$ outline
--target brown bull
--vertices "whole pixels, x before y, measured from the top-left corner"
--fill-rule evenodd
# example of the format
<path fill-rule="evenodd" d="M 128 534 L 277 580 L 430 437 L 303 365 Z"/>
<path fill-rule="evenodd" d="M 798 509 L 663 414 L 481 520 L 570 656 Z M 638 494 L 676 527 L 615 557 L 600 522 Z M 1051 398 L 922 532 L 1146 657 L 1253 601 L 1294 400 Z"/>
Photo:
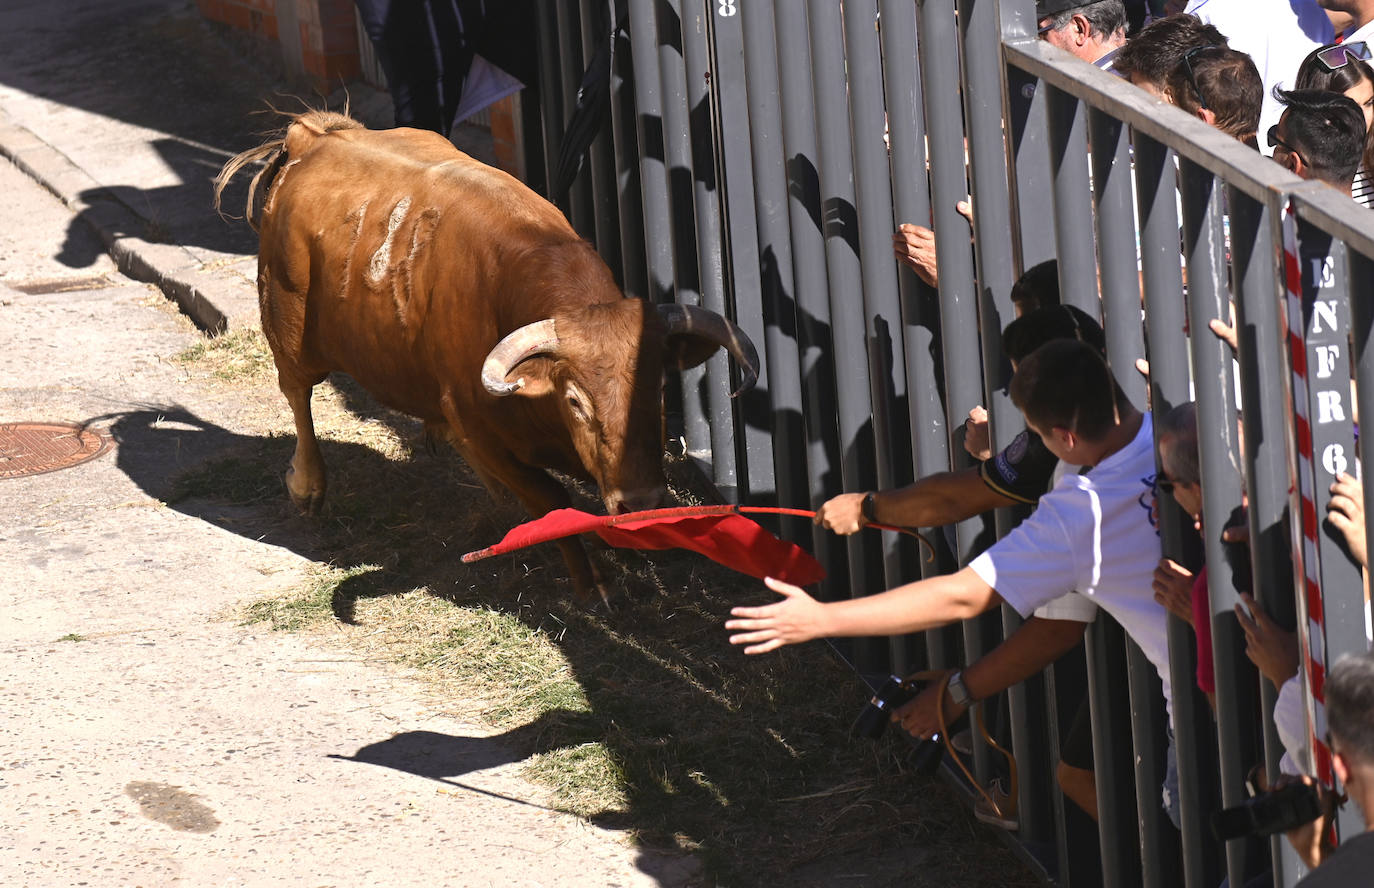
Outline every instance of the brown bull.
<path fill-rule="evenodd" d="M 657 507 L 666 495 L 662 466 L 662 375 L 665 367 L 690 368 L 724 345 L 736 357 L 747 388 L 757 375 L 757 356 L 747 337 L 727 319 L 696 307 L 658 306 L 623 297 L 606 265 L 556 208 L 512 177 L 469 158 L 433 132 L 410 129 L 370 131 L 344 115 L 312 111 L 294 118 L 284 136 L 232 159 L 216 179 L 216 201 L 229 179 L 249 162 L 267 162 L 249 189 L 250 219 L 257 191 L 265 189 L 260 214 L 259 292 L 263 331 L 273 352 L 281 389 L 293 409 L 298 441 L 285 480 L 292 501 L 310 513 L 319 508 L 326 490 L 325 471 L 313 428 L 311 390 L 332 371 L 345 371 L 384 404 L 422 419 L 428 430 L 452 442 L 485 483 L 506 486 L 534 517 L 571 503 L 567 492 L 545 469 L 596 482 L 609 512 Z M 579 594 L 601 586 L 580 542 L 559 543 Z"/>

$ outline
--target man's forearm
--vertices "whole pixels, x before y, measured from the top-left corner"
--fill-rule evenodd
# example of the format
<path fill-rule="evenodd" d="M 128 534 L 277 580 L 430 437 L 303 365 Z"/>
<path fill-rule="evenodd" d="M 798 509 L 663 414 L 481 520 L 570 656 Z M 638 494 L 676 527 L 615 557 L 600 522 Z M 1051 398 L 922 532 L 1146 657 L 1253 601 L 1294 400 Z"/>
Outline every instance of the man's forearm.
<path fill-rule="evenodd" d="M 824 636 L 869 636 L 894 635 L 926 630 L 973 617 L 1002 602 L 1000 596 L 970 569 L 965 568 L 953 574 L 933 577 L 894 588 L 874 595 L 828 603 L 824 607 Z"/>
<path fill-rule="evenodd" d="M 904 527 L 932 527 L 959 522 L 995 508 L 1012 505 L 1014 501 L 989 488 L 983 481 L 977 466 L 965 469 L 928 476 L 907 487 L 877 493 L 874 498 L 874 517 L 878 523 Z"/>
<path fill-rule="evenodd" d="M 963 682 L 972 700 L 983 700 L 1034 675 L 1078 644 L 1082 639 L 1088 624 L 1072 620 L 1056 620 L 1031 617 L 1001 644 L 962 671 Z"/>

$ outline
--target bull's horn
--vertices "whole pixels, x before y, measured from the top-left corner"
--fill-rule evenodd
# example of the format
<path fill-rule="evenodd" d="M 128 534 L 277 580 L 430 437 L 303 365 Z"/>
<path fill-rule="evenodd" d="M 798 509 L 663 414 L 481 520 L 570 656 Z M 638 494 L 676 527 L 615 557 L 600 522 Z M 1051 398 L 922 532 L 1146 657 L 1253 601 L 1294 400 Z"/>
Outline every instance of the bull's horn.
<path fill-rule="evenodd" d="M 740 387 L 731 395 L 734 397 L 752 388 L 756 381 L 759 369 L 758 355 L 752 341 L 742 329 L 718 313 L 698 307 L 673 304 L 665 304 L 656 306 L 667 326 L 667 335 L 689 335 L 696 336 L 726 348 L 735 359 L 741 370 L 743 378 Z"/>
<path fill-rule="evenodd" d="M 482 382 L 487 391 L 494 395 L 505 396 L 512 394 L 525 385 L 523 377 L 508 383 L 505 378 L 519 363 L 534 355 L 556 352 L 559 344 L 554 319 L 545 319 L 517 329 L 506 336 L 490 351 L 482 366 Z"/>

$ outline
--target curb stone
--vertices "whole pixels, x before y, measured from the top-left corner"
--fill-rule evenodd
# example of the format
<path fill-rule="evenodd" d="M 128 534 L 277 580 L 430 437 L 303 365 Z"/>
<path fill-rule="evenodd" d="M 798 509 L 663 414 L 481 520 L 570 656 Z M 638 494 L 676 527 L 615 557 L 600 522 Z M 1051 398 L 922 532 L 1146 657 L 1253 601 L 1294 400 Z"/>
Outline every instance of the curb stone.
<path fill-rule="evenodd" d="M 195 256 L 179 244 L 154 243 L 130 233 L 150 231 L 151 223 L 57 149 L 15 121 L 0 107 L 0 154 L 64 203 L 98 234 L 121 273 L 133 279 L 154 284 L 204 332 L 213 336 L 256 325 L 257 296 L 240 281 L 207 271 Z"/>

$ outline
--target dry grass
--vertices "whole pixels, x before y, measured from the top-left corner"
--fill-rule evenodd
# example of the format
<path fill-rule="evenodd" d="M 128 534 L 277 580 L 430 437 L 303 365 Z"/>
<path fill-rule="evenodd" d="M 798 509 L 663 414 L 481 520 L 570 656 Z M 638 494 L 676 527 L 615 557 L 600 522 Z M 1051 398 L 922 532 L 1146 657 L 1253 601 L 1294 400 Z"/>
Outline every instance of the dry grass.
<path fill-rule="evenodd" d="M 257 381 L 275 376 L 275 370 L 270 350 L 262 332 L 254 328 L 240 328 L 194 345 L 176 356 L 175 360 L 185 365 L 194 365 L 222 381 L 235 382 Z"/>
<path fill-rule="evenodd" d="M 321 564 L 305 585 L 254 606 L 247 618 L 292 631 L 331 626 L 330 635 L 364 658 L 402 664 L 430 683 L 439 705 L 466 718 L 482 718 L 528 753 L 526 774 L 551 789 L 556 805 L 660 848 L 692 849 L 705 862 L 704 884 L 827 884 L 839 877 L 824 862 L 847 859 L 845 874 L 885 849 L 909 849 L 920 863 L 851 885 L 1037 884 L 991 833 L 975 823 L 938 778 L 919 778 L 907 766 L 907 746 L 891 733 L 877 743 L 851 741 L 847 728 L 866 697 L 855 677 L 820 644 L 748 659 L 729 646 L 721 624 L 731 604 L 768 598 L 761 584 L 683 552 L 595 554 L 616 593 L 613 610 L 588 611 L 574 602 L 555 548 L 540 546 L 465 566 L 459 556 L 494 541 L 523 516 L 511 506 L 496 506 L 456 455 L 417 448 L 419 424 L 379 409 L 345 378 L 317 402 L 317 421 L 330 474 L 330 497 L 323 515 L 312 521 L 289 515 L 278 479 L 293 442 L 289 436 L 265 434 L 181 478 L 174 501 L 215 503 L 261 512 L 261 522 L 240 531 L 295 529 L 291 545 Z M 186 358 L 242 366 L 233 345 Z"/>

